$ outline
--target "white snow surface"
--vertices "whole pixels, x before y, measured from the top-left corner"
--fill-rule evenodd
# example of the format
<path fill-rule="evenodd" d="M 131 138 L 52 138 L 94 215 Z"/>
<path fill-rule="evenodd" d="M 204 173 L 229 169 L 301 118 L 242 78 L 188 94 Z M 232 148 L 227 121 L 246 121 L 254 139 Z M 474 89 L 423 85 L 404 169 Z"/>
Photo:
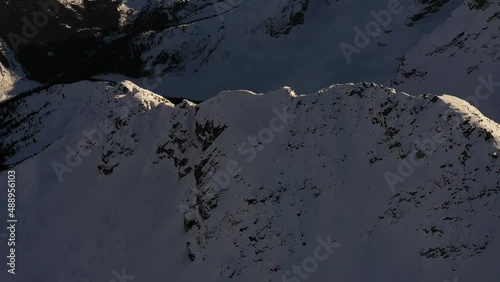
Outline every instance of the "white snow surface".
<path fill-rule="evenodd" d="M 408 20 L 423 11 L 431 4 L 441 1 L 422 1 L 400 0 L 401 13 L 392 15 L 388 23 L 379 34 L 371 38 L 366 47 L 359 48 L 359 53 L 353 53 L 349 64 L 339 46 L 343 42 L 355 46 L 356 26 L 364 31 L 367 25 L 376 21 L 372 14 L 384 10 L 396 0 L 339 0 L 309 1 L 304 0 L 286 1 L 251 0 L 245 1 L 219 1 L 191 0 L 179 13 L 178 23 L 168 28 L 143 33 L 131 43 L 143 50 L 142 57 L 147 72 L 153 74 L 153 78 L 139 78 L 133 79 L 114 74 L 104 75 L 99 77 L 118 81 L 126 79 L 163 96 L 174 96 L 197 100 L 205 100 L 225 89 L 252 89 L 259 92 L 269 92 L 283 85 L 293 85 L 298 92 L 309 93 L 331 83 L 347 83 L 359 81 L 371 81 L 416 95 L 424 93 L 447 94 L 467 99 L 486 115 L 496 121 L 500 120 L 498 87 L 487 99 L 474 100 L 475 91 L 481 84 L 478 77 L 500 81 L 498 52 L 499 20 L 498 12 L 500 3 L 492 1 L 483 9 L 472 9 L 468 6 L 473 0 L 449 0 L 417 21 Z M 170 8 L 181 1 L 163 0 L 127 0 L 120 3 L 122 25 L 133 22 L 142 10 L 147 15 L 149 10 Z M 0 89 L 0 99 L 5 99 L 37 85 L 11 82 L 6 88 Z M 288 26 L 290 17 L 308 2 L 303 24 Z M 65 5 L 81 5 L 82 0 L 59 0 Z M 108 41 L 124 36 L 120 31 L 107 37 Z M 15 80 L 11 74 L 5 80 Z M 480 93 L 486 95 L 484 87 Z"/>
<path fill-rule="evenodd" d="M 155 74 L 155 79 L 130 79 L 141 86 L 166 96 L 182 96 L 193 99 L 204 100 L 225 89 L 253 89 L 265 93 L 284 85 L 291 85 L 303 92 L 312 92 L 332 82 L 345 83 L 356 81 L 373 81 L 388 85 L 396 72 L 400 57 L 420 39 L 448 16 L 448 11 L 460 3 L 448 3 L 439 13 L 433 14 L 426 21 L 410 27 L 405 24 L 408 18 L 419 6 L 414 1 L 404 0 L 399 1 L 403 11 L 392 16 L 389 24 L 363 48 L 357 54 L 353 54 L 349 63 L 340 48 L 342 41 L 356 47 L 354 40 L 356 34 L 355 27 L 365 30 L 366 24 L 376 21 L 370 13 L 388 9 L 388 0 L 309 1 L 303 24 L 293 26 L 286 33 L 289 13 L 303 1 L 278 1 L 256 0 L 252 1 L 223 1 L 218 5 L 210 5 L 188 16 L 177 26 L 158 32 L 147 32 L 135 43 L 150 51 L 143 53 L 142 57 L 147 69 Z M 157 63 L 164 53 L 180 58 L 180 69 L 169 70 L 169 63 Z M 193 1 L 198 4 L 204 1 Z"/>
<path fill-rule="evenodd" d="M 403 91 L 411 91 L 411 93 L 447 93 L 467 100 L 489 117 L 500 122 L 500 76 L 499 72 L 500 52 L 500 1 L 489 1 L 489 5 L 483 9 L 471 9 L 466 5 L 461 5 L 454 10 L 446 20 L 431 33 L 423 37 L 405 54 L 404 59 L 391 85 Z M 485 86 L 484 80 L 491 82 Z"/>
<path fill-rule="evenodd" d="M 14 148 L 4 163 L 16 170 L 17 179 L 18 255 L 17 274 L 7 281 L 75 282 L 114 281 L 113 270 L 134 276 L 134 281 L 239 281 L 281 281 L 284 273 L 314 255 L 318 238 L 331 238 L 338 248 L 308 276 L 308 281 L 400 281 L 421 282 L 450 280 L 498 282 L 500 164 L 497 157 L 500 149 L 500 125 L 489 119 L 465 101 L 452 96 L 412 95 L 371 83 L 337 84 L 306 95 L 285 87 L 264 94 L 242 90 L 224 92 L 200 104 L 184 101 L 177 105 L 128 81 L 117 82 L 83 82 L 52 87 L 0 106 L 2 147 Z M 384 176 L 387 171 L 398 173 L 398 169 L 416 149 L 419 165 L 391 190 Z M 220 175 L 236 162 L 241 170 L 217 189 L 210 172 Z M 72 170 L 63 174 L 61 183 L 52 167 L 55 162 L 66 165 Z M 442 141 L 418 148 L 416 141 L 430 139 L 442 136 Z M 68 146 L 76 150 L 78 144 L 82 145 L 80 162 L 76 161 L 74 152 L 68 155 Z M 111 130 L 103 130 L 98 126 L 105 120 L 111 121 Z M 252 143 L 247 137 L 260 135 L 266 142 Z M 91 131 L 95 139 L 87 139 L 83 130 Z M 281 117 L 284 111 L 295 117 L 286 120 Z M 302 281 L 295 275 L 289 275 L 289 281 Z M 198 211 L 189 214 L 179 205 Z M 3 282 L 7 274 L 2 270 L 0 276 Z M 0 177 L 6 179 L 5 170 Z"/>

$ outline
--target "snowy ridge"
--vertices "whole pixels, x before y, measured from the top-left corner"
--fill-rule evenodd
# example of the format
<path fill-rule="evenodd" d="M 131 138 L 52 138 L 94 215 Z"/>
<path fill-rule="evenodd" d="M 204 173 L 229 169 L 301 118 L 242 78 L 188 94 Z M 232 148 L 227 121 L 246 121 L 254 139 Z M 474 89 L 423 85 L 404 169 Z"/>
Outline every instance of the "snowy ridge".
<path fill-rule="evenodd" d="M 410 91 L 414 93 L 448 93 L 467 100 L 488 116 L 495 120 L 500 120 L 500 112 L 497 106 L 500 102 L 498 93 L 500 78 L 498 74 L 498 66 L 500 58 L 500 44 L 498 40 L 500 23 L 499 7 L 500 3 L 493 1 L 467 1 L 455 9 L 441 26 L 437 27 L 433 32 L 425 36 L 412 48 L 406 53 L 393 80 L 392 85 L 403 91 Z M 491 82 L 485 85 L 485 81 Z"/>
<path fill-rule="evenodd" d="M 15 276 L 20 281 L 109 281 L 112 277 L 109 271 L 124 268 L 139 281 L 280 281 L 289 270 L 287 278 L 299 278 L 291 269 L 313 254 L 319 238 L 336 243 L 335 251 L 312 272 L 307 274 L 311 281 L 398 281 L 441 281 L 459 276 L 461 281 L 489 281 L 497 267 L 495 258 L 499 250 L 499 174 L 500 126 L 460 99 L 449 96 L 422 95 L 417 97 L 372 83 L 335 85 L 307 95 L 296 94 L 289 86 L 266 94 L 245 91 L 228 91 L 200 104 L 184 101 L 178 105 L 126 81 L 119 83 L 89 81 L 54 87 L 28 96 L 0 108 L 0 114 L 10 126 L 1 129 L 10 133 L 0 146 L 5 166 L 13 166 L 20 173 L 18 199 L 22 204 L 18 216 L 24 220 L 18 231 L 18 240 L 26 243 L 18 248 L 19 269 L 31 269 Z M 385 177 L 388 171 L 398 175 L 398 166 L 416 156 L 414 171 L 395 184 L 393 193 Z M 53 167 L 55 162 L 70 169 L 58 176 Z M 264 140 L 257 142 L 248 136 L 261 136 Z M 51 254 L 43 260 L 38 259 L 40 253 Z M 51 234 L 60 234 L 55 245 Z M 437 136 L 444 141 L 429 144 Z M 80 149 L 80 162 L 75 153 Z"/>
<path fill-rule="evenodd" d="M 61 78 L 56 83 L 86 79 L 95 75 L 119 81 L 126 79 L 146 88 L 162 81 L 153 91 L 161 95 L 181 96 L 203 101 L 224 89 L 250 89 L 266 92 L 284 85 L 293 85 L 302 92 L 311 92 L 332 82 L 373 81 L 415 94 L 428 93 L 447 93 L 463 98 L 476 90 L 478 76 L 486 77 L 495 73 L 498 56 L 497 47 L 498 3 L 493 1 L 467 0 L 405 0 L 341 1 L 334 0 L 312 1 L 307 0 L 285 1 L 206 1 L 136 0 L 118 1 L 59 0 L 61 11 L 55 26 L 42 28 L 38 38 L 41 48 L 36 58 L 55 68 L 52 72 L 31 64 L 32 52 L 21 52 L 26 69 L 31 71 L 31 76 L 45 82 Z M 355 28 L 366 32 L 366 27 L 379 25 L 373 14 L 383 15 L 383 11 L 394 3 L 402 11 L 391 15 L 379 33 L 369 37 L 369 42 L 361 47 L 355 44 L 360 37 Z M 53 46 L 53 33 L 68 39 L 75 37 L 84 40 L 95 38 L 86 50 L 78 41 L 74 46 Z M 24 11 L 32 8 L 24 2 L 10 2 L 5 12 L 19 10 L 14 18 L 21 18 Z M 343 42 L 359 49 L 347 59 L 340 46 Z M 475 105 L 488 116 L 496 120 L 498 113 L 487 106 Z M 83 47 L 81 51 L 71 55 L 66 54 L 66 50 Z M 116 58 L 108 61 L 102 58 Z"/>
<path fill-rule="evenodd" d="M 134 38 L 133 43 L 141 52 L 145 76 L 161 77 L 164 83 L 154 91 L 160 94 L 167 93 L 176 96 L 182 96 L 184 91 L 189 98 L 204 99 L 211 97 L 205 95 L 229 88 L 240 89 L 255 89 L 266 92 L 283 85 L 294 85 L 303 92 L 310 92 L 332 82 L 367 81 L 389 84 L 397 70 L 399 60 L 417 41 L 440 25 L 457 6 L 466 5 L 466 1 L 365 1 L 361 0 L 347 1 L 265 1 L 252 1 L 221 1 L 211 5 L 203 1 L 190 1 L 175 12 L 174 20 L 166 28 L 152 32 L 144 32 Z M 355 37 L 359 37 L 355 28 L 362 30 L 371 22 L 377 23 L 373 16 L 394 3 L 402 12 L 390 16 L 387 23 L 376 36 L 368 36 L 370 41 L 347 59 L 339 46 L 343 42 L 354 46 Z M 142 79 L 132 80 L 141 86 L 148 87 Z M 161 1 L 156 5 L 173 6 Z M 468 16 L 477 16 L 473 12 Z M 199 81 L 195 85 L 190 81 Z"/>

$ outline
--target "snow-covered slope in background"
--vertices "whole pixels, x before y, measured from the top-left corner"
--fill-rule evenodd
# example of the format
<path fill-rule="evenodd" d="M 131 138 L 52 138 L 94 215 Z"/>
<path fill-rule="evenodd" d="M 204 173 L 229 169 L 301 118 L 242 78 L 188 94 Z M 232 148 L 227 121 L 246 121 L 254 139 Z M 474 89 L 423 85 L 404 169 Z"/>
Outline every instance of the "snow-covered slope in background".
<path fill-rule="evenodd" d="M 449 93 L 467 100 L 479 109 L 486 115 L 498 121 L 500 120 L 500 32 L 500 3 L 496 1 L 468 1 L 487 3 L 482 5 L 461 5 L 453 11 L 447 20 L 431 33 L 419 40 L 419 42 L 405 54 L 392 84 L 396 88 L 413 93 Z"/>
<path fill-rule="evenodd" d="M 407 21 L 427 7 L 416 1 L 357 0 L 351 1 L 258 1 L 222 1 L 217 5 L 208 5 L 202 1 L 195 1 L 184 9 L 192 9 L 171 28 L 143 33 L 132 40 L 139 50 L 147 73 L 156 76 L 145 83 L 142 78 L 132 81 L 146 88 L 156 84 L 154 91 L 163 95 L 180 96 L 186 94 L 188 98 L 205 99 L 210 98 L 209 93 L 217 93 L 225 89 L 253 89 L 266 92 L 284 85 L 294 85 L 299 91 L 310 92 L 332 82 L 373 81 L 388 85 L 397 69 L 398 59 L 422 37 L 444 21 L 450 11 L 463 4 L 463 1 L 451 1 L 410 26 Z M 356 27 L 366 32 L 366 27 L 371 23 L 382 28 L 372 37 L 368 35 L 366 44 L 355 45 Z M 370 12 L 388 11 L 388 6 L 395 6 L 398 12 L 391 15 L 384 28 Z M 347 59 L 340 46 L 342 42 L 359 49 Z M 161 76 L 161 84 L 156 82 Z M 237 6 L 230 3 L 242 3 Z"/>
<path fill-rule="evenodd" d="M 123 270 L 137 281 L 281 281 L 283 274 L 290 272 L 288 281 L 299 281 L 293 265 L 306 265 L 308 281 L 400 281 L 421 282 L 450 280 L 496 282 L 500 247 L 499 176 L 500 126 L 484 116 L 469 104 L 451 96 L 414 96 L 370 83 L 335 85 L 307 95 L 298 95 L 289 86 L 265 94 L 246 91 L 228 91 L 197 105 L 186 100 L 177 105 L 130 82 L 86 82 L 57 86 L 0 106 L 1 134 L 10 133 L 0 146 L 3 165 L 17 170 L 18 230 L 18 273 L 12 281 L 111 281 Z M 386 178 L 389 171 L 400 178 L 391 190 Z M 316 253 L 319 247 L 331 252 Z M 57 176 L 53 166 L 63 173 Z"/>
<path fill-rule="evenodd" d="M 193 0 L 189 1 L 153 0 L 106 1 L 60 0 L 61 6 L 60 16 L 42 29 L 31 42 L 34 49 L 23 52 L 17 56 L 31 76 L 51 84 L 72 82 L 98 75 L 102 78 L 120 81 L 126 79 L 163 96 L 172 96 L 203 100 L 225 89 L 252 89 L 265 93 L 284 85 L 294 85 L 299 92 L 311 92 L 333 82 L 372 81 L 411 93 L 445 93 L 463 98 L 474 93 L 480 76 L 487 79 L 490 74 L 495 82 L 498 65 L 498 1 L 474 0 L 357 0 L 231 1 Z M 10 1 L 0 16 L 7 15 L 16 20 L 36 8 L 21 2 Z M 498 121 L 498 95 L 493 95 L 488 102 L 473 103 L 486 115 Z M 340 49 L 350 44 L 352 53 L 347 55 Z M 4 36 L 9 30 L 5 29 L 9 22 L 2 24 Z M 14 20 L 16 27 L 21 28 L 23 23 Z M 22 91 L 9 91 L 9 96 Z M 61 37 L 67 43 L 60 45 Z"/>

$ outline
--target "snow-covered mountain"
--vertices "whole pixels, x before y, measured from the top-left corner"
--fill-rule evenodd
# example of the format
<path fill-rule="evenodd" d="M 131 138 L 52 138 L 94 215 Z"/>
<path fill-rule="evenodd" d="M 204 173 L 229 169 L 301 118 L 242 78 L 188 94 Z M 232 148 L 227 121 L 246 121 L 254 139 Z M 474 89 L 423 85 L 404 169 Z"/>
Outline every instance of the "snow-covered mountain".
<path fill-rule="evenodd" d="M 253 281 L 445 281 L 497 281 L 497 259 L 500 248 L 499 175 L 500 125 L 486 117 L 468 103 L 452 96 L 412 95 L 371 83 L 339 84 L 303 96 L 288 86 L 265 94 L 246 91 L 227 91 L 197 105 L 186 100 L 175 105 L 166 99 L 130 82 L 84 81 L 73 84 L 57 85 L 0 105 L 2 166 L 17 171 L 18 233 L 18 273 L 7 281 L 122 281 L 181 281 Z"/>
<path fill-rule="evenodd" d="M 218 1 L 196 0 L 188 1 L 154 0 L 106 1 L 59 0 L 59 11 L 17 55 L 31 77 L 45 83 L 73 82 L 96 76 L 119 81 L 126 79 L 163 96 L 182 96 L 203 101 L 226 89 L 252 89 L 262 92 L 267 92 L 285 85 L 293 85 L 300 92 L 311 92 L 333 82 L 372 81 L 412 93 L 446 93 L 466 99 L 478 85 L 478 76 L 486 77 L 497 69 L 498 1 L 488 0 L 374 0 L 270 1 L 264 0 L 242 1 Z M 5 38 L 8 31 L 17 31 L 21 35 L 21 15 L 37 8 L 24 1 L 8 1 L 0 6 L 0 29 Z M 497 114 L 481 103 L 476 106 L 491 118 L 497 119 Z"/>
<path fill-rule="evenodd" d="M 162 83 L 153 90 L 157 93 L 176 96 L 185 95 L 189 98 L 206 99 L 215 93 L 228 89 L 253 89 L 266 92 L 284 85 L 293 85 L 300 91 L 311 92 L 333 82 L 374 81 L 388 85 L 396 72 L 400 57 L 426 34 L 433 31 L 448 15 L 449 11 L 465 3 L 458 1 L 438 5 L 433 13 L 427 13 L 428 1 L 424 5 L 418 1 L 360 1 L 270 1 L 258 0 L 254 1 L 222 1 L 209 5 L 204 1 L 190 1 L 183 11 L 191 11 L 167 28 L 143 32 L 134 37 L 132 43 L 140 52 L 146 74 L 153 76 L 150 80 L 132 79 L 137 84 L 147 88 L 161 77 Z M 341 48 L 342 44 L 348 44 L 357 50 L 350 54 Z M 371 24 L 378 28 L 372 37 L 365 29 Z M 367 38 L 362 45 L 356 44 L 359 35 Z M 416 14 L 425 14 L 418 19 L 413 19 Z M 389 12 L 389 7 L 393 7 L 394 12 Z"/>
<path fill-rule="evenodd" d="M 403 56 L 397 73 L 392 83 L 393 86 L 404 91 L 412 91 L 412 93 L 451 93 L 468 101 L 478 108 L 486 115 L 498 121 L 500 120 L 500 111 L 498 105 L 500 105 L 500 71 L 500 1 L 469 1 L 468 5 L 462 5 L 453 11 L 443 24 L 437 28 L 430 34 L 425 36 Z"/>
<path fill-rule="evenodd" d="M 295 0 L 279 1 L 257 0 L 126 0 L 42 0 L 36 5 L 29 1 L 0 1 L 0 177 L 6 180 L 8 169 L 17 171 L 17 275 L 0 271 L 0 281 L 41 282 L 207 281 L 222 282 L 303 281 L 498 281 L 500 164 L 499 59 L 500 2 L 491 0 Z M 43 5 L 52 5 L 47 24 L 38 28 L 33 38 L 14 45 L 11 32 L 25 37 L 24 16 L 43 11 Z M 3 234 L 0 229 L 0 253 L 8 253 Z M 7 198 L 6 190 L 0 188 L 0 198 Z"/>

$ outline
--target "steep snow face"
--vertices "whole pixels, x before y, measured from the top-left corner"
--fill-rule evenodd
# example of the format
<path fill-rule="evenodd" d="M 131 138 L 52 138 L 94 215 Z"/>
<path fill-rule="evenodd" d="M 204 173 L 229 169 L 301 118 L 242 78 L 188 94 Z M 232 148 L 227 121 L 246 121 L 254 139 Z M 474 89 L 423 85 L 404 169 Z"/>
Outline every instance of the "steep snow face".
<path fill-rule="evenodd" d="M 7 136 L 0 146 L 4 165 L 16 170 L 18 207 L 18 272 L 13 281 L 112 281 L 123 272 L 137 281 L 279 281 L 300 281 L 307 278 L 311 281 L 441 281 L 458 277 L 460 281 L 496 281 L 499 225 L 500 126 L 484 116 L 465 101 L 451 96 L 411 95 L 370 83 L 335 85 L 307 95 L 300 95 L 288 86 L 266 94 L 247 91 L 228 91 L 197 105 L 186 100 L 175 106 L 167 100 L 126 81 L 121 83 L 87 82 L 54 87 L 0 106 L 2 136 Z"/>
<path fill-rule="evenodd" d="M 486 21 L 494 22 L 496 2 L 484 7 L 479 0 L 372 0 L 334 0 L 312 1 L 308 0 L 280 1 L 255 0 L 251 1 L 161 0 L 93 1 L 84 0 L 57 0 L 61 4 L 59 14 L 46 26 L 40 29 L 30 46 L 35 49 L 20 50 L 19 59 L 34 78 L 48 83 L 78 81 L 102 73 L 119 73 L 138 78 L 132 81 L 165 96 L 186 96 L 191 99 L 204 100 L 225 89 L 254 89 L 264 93 L 284 85 L 293 85 L 302 92 L 310 92 L 332 82 L 371 81 L 389 85 L 397 72 L 394 85 L 414 94 L 412 80 L 405 82 L 417 67 L 428 59 L 418 46 L 429 45 L 428 38 L 432 35 L 438 41 L 454 41 L 449 32 L 459 35 L 463 30 L 471 39 L 477 31 L 483 28 Z M 488 32 L 481 31 L 480 40 L 468 40 L 460 52 L 469 53 L 463 60 L 457 56 L 454 64 L 441 64 L 449 66 L 450 73 L 471 67 L 473 71 L 460 81 L 466 88 L 456 83 L 426 92 L 454 94 L 463 89 L 473 89 L 476 85 L 478 66 L 484 58 L 477 55 L 495 47 L 495 24 L 490 23 Z M 23 1 L 6 1 L 0 19 L 11 18 L 15 24 L 5 21 L 0 30 L 5 37 L 11 30 L 22 35 L 22 16 L 36 11 L 40 7 L 27 4 Z M 447 76 L 441 72 L 442 67 L 432 67 L 428 85 L 447 85 L 451 83 L 435 83 L 436 77 Z M 494 58 L 495 51 L 491 51 L 493 69 L 497 62 Z M 406 52 L 404 66 L 397 68 Z M 428 70 L 415 71 L 416 76 Z M 418 94 L 423 87 L 415 86 Z M 458 15 L 447 18 L 451 12 Z M 118 80 L 129 79 L 119 75 Z M 410 51 L 416 42 L 421 42 Z M 432 60 L 431 65 L 440 60 Z M 68 43 L 61 45 L 60 40 Z"/>
<path fill-rule="evenodd" d="M 479 109 L 486 115 L 498 121 L 500 120 L 500 111 L 498 106 L 500 102 L 500 74 L 498 73 L 500 56 L 500 17 L 499 10 L 500 4 L 496 1 L 468 1 L 454 10 L 446 21 L 431 33 L 424 37 L 412 48 L 405 55 L 394 79 L 392 85 L 403 91 L 412 91 L 412 93 L 449 93 L 467 100 Z"/>
<path fill-rule="evenodd" d="M 266 92 L 285 84 L 292 84 L 302 91 L 313 91 L 332 81 L 344 82 L 364 80 L 388 84 L 394 75 L 401 56 L 426 33 L 430 32 L 446 18 L 451 10 L 464 1 L 440 1 L 378 0 L 367 2 L 363 0 L 345 1 L 330 0 L 320 1 L 299 0 L 291 1 L 207 1 L 203 0 L 187 1 L 155 1 L 137 0 L 120 2 L 119 8 L 122 27 L 117 33 L 106 34 L 105 41 L 112 44 L 114 52 L 109 53 L 109 48 L 100 48 L 93 56 L 93 73 L 118 72 L 128 75 L 153 77 L 150 81 L 139 79 L 133 81 L 147 88 L 161 79 L 162 83 L 153 90 L 163 95 L 177 96 L 186 95 L 190 98 L 201 100 L 224 89 L 255 89 Z M 113 67 L 105 67 L 98 63 L 109 57 L 118 58 L 109 62 Z M 129 60 L 128 64 L 118 67 L 124 60 Z M 142 57 L 139 62 L 130 60 Z"/>
<path fill-rule="evenodd" d="M 208 93 L 216 93 L 226 88 L 243 89 L 255 89 L 266 92 L 285 84 L 293 84 L 297 89 L 308 92 L 321 87 L 332 81 L 345 82 L 364 80 L 390 84 L 395 75 L 399 82 L 401 73 L 412 72 L 399 66 L 402 57 L 411 49 L 417 51 L 408 53 L 407 62 L 411 61 L 420 64 L 430 58 L 420 53 L 422 43 L 413 48 L 416 42 L 427 42 L 429 33 L 439 40 L 448 39 L 450 31 L 458 34 L 468 28 L 468 23 L 486 21 L 488 17 L 476 11 L 483 9 L 482 1 L 463 0 L 441 1 L 335 1 L 258 1 L 222 1 L 210 4 L 204 1 L 191 1 L 177 10 L 176 16 L 168 17 L 178 19 L 161 31 L 145 32 L 135 38 L 134 43 L 142 52 L 146 76 L 156 76 L 149 81 L 138 79 L 133 81 L 147 89 L 151 84 L 156 85 L 159 77 L 162 83 L 153 90 L 157 93 L 174 96 L 187 95 L 192 98 L 202 99 L 209 98 Z M 454 84 L 448 88 L 444 83 L 434 83 L 443 75 L 438 67 L 429 85 L 442 85 L 435 93 L 452 93 L 465 89 Z M 477 41 L 469 40 L 470 45 L 463 52 L 476 53 L 487 52 Z M 477 83 L 477 75 L 466 74 L 467 79 L 461 81 L 473 90 Z M 467 68 L 466 63 L 457 56 L 455 61 L 458 67 L 454 69 L 451 64 L 444 64 L 452 70 Z M 462 9 L 462 16 L 448 19 L 450 13 Z M 477 65 L 482 63 L 478 58 L 467 57 Z M 406 91 L 414 93 L 410 85 L 401 87 Z M 389 14 L 390 6 L 397 12 Z M 447 28 L 440 28 L 446 21 Z M 493 24 L 490 30 L 496 30 Z M 490 65 L 497 65 L 495 60 Z M 400 87 L 394 82 L 393 87 Z"/>
<path fill-rule="evenodd" d="M 201 1 L 195 1 L 183 9 L 178 21 L 162 31 L 144 32 L 132 41 L 142 53 L 146 74 L 156 76 L 146 83 L 141 79 L 132 81 L 146 88 L 161 78 L 162 82 L 154 91 L 161 94 L 176 96 L 186 95 L 190 98 L 203 99 L 209 98 L 209 93 L 217 93 L 225 89 L 255 89 L 264 93 L 284 85 L 293 85 L 302 92 L 317 90 L 330 82 L 373 81 L 389 85 L 399 63 L 398 59 L 426 33 L 430 32 L 448 16 L 449 10 L 458 5 L 455 0 L 440 6 L 413 25 L 408 24 L 411 17 L 428 7 L 416 1 L 401 0 L 351 1 L 221 1 L 211 5 Z"/>

